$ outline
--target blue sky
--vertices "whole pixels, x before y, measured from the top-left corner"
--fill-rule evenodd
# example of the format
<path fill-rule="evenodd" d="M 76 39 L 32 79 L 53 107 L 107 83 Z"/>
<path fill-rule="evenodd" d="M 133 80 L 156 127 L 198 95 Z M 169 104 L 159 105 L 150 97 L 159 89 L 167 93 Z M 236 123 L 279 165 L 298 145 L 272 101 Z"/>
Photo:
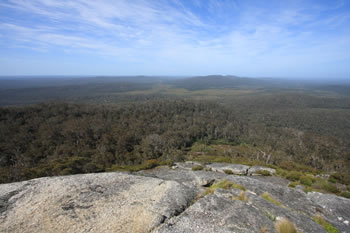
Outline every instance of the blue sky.
<path fill-rule="evenodd" d="M 242 76 L 265 77 L 332 78 L 350 78 L 350 0 L 290 0 L 167 0 L 8 0 L 0 0 L 0 75 L 165 75 L 190 75 L 229 74 Z"/>

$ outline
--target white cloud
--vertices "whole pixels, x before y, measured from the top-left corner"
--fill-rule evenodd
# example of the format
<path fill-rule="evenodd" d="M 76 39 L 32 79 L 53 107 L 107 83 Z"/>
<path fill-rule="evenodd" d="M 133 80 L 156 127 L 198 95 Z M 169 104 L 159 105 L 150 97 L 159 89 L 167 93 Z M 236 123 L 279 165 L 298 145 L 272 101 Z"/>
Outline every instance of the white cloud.
<path fill-rule="evenodd" d="M 171 1 L 161 0 L 157 1 L 137 0 L 132 1 L 122 0 L 77 0 L 73 1 L 63 0 L 9 0 L 0 4 L 0 10 L 13 9 L 29 19 L 27 20 L 16 19 L 0 22 L 0 31 L 1 41 L 4 37 L 14 41 L 7 46 L 19 46 L 30 48 L 49 53 L 51 48 L 67 51 L 71 54 L 78 53 L 94 54 L 100 56 L 107 56 L 150 64 L 156 62 L 173 64 L 178 67 L 191 65 L 197 67 L 203 65 L 222 68 L 228 66 L 246 69 L 252 62 L 266 68 L 268 63 L 276 63 L 286 66 L 290 63 L 310 62 L 313 58 L 320 62 L 349 58 L 349 51 L 343 47 L 350 42 L 350 32 L 345 30 L 342 35 L 332 34 L 323 35 L 318 32 L 320 26 L 322 30 L 343 27 L 348 24 L 349 14 L 330 14 L 325 17 L 319 18 L 320 14 L 327 9 L 321 6 L 293 4 L 286 4 L 275 10 L 269 7 L 263 8 L 247 5 L 243 7 L 235 1 L 223 1 L 211 0 L 207 2 L 195 1 L 193 7 L 201 10 L 206 9 L 209 15 L 200 14 L 187 6 L 181 0 Z M 340 1 L 336 7 L 341 8 L 344 3 Z"/>

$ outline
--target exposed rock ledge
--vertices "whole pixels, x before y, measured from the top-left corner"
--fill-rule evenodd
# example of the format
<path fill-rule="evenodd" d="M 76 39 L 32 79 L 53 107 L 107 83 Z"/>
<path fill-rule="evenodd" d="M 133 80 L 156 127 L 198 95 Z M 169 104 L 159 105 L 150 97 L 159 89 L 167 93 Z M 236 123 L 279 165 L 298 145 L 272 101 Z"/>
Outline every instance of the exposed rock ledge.
<path fill-rule="evenodd" d="M 281 217 L 285 217 L 291 220 L 296 226 L 299 232 L 315 233 L 326 232 L 321 226 L 312 220 L 313 215 L 320 215 L 334 226 L 341 232 L 350 232 L 349 222 L 350 218 L 350 200 L 332 195 L 313 193 L 307 194 L 299 190 L 288 188 L 286 182 L 282 179 L 274 177 L 235 176 L 219 172 L 227 169 L 227 164 L 211 164 L 217 171 L 192 171 L 190 163 L 180 163 L 174 168 L 161 167 L 132 174 L 118 172 L 43 178 L 22 182 L 0 185 L 0 232 L 126 232 L 256 232 L 260 233 L 264 229 L 268 232 L 275 232 L 274 225 L 274 219 Z M 196 200 L 197 195 L 204 191 L 205 187 L 223 179 L 227 179 L 246 188 L 246 202 L 233 198 L 240 194 L 240 190 L 233 188 L 229 190 L 218 189 L 213 193 Z M 272 203 L 259 196 L 266 191 L 273 197 L 280 202 L 281 206 Z"/>

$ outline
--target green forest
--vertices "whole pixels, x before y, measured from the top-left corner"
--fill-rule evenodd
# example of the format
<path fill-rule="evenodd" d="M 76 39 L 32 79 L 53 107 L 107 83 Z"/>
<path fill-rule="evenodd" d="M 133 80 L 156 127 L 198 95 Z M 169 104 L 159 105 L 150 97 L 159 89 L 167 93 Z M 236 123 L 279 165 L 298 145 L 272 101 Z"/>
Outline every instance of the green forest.
<path fill-rule="evenodd" d="M 350 167 L 350 100 L 348 96 L 330 89 L 320 88 L 295 88 L 268 87 L 259 82 L 250 87 L 243 86 L 226 88 L 201 85 L 197 88 L 187 88 L 188 83 L 182 88 L 183 81 L 174 84 L 174 81 L 167 83 L 127 83 L 72 85 L 67 88 L 57 86 L 0 90 L 2 100 L 0 110 L 0 182 L 5 183 L 46 176 L 62 175 L 119 170 L 130 170 L 188 160 L 213 161 L 235 161 L 246 164 L 262 164 L 279 167 L 291 166 L 297 170 L 349 173 Z"/>

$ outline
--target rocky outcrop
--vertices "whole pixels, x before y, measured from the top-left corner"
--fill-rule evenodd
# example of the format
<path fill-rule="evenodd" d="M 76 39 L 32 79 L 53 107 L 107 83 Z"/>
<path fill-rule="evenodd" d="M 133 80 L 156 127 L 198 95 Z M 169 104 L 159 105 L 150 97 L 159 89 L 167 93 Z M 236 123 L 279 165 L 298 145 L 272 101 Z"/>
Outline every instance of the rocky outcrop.
<path fill-rule="evenodd" d="M 268 175 L 272 175 L 276 173 L 276 170 L 274 169 L 261 166 L 253 166 L 249 168 L 247 174 L 248 175 L 252 176 L 253 175 L 261 175 L 263 174 Z"/>
<path fill-rule="evenodd" d="M 250 167 L 245 165 L 235 164 L 218 163 L 215 163 L 207 165 L 207 167 L 213 170 L 213 171 L 225 173 L 231 173 L 237 175 L 247 175 L 248 171 L 248 170 Z"/>
<path fill-rule="evenodd" d="M 226 174 L 224 170 L 228 167 L 244 171 L 249 175 L 250 167 L 221 164 L 212 164 L 204 166 L 203 170 L 193 171 L 191 167 L 199 165 L 195 163 L 179 163 L 172 168 L 160 167 L 131 174 L 121 172 L 78 175 L 61 177 L 41 178 L 23 182 L 0 185 L 0 232 L 155 232 L 159 233 L 214 232 L 276 232 L 274 226 L 277 219 L 286 218 L 293 222 L 300 233 L 316 233 L 327 232 L 312 218 L 317 215 L 321 216 L 341 232 L 350 232 L 349 222 L 350 218 L 350 200 L 332 195 L 317 193 L 305 193 L 301 190 L 289 188 L 285 180 L 274 176 L 247 176 Z M 209 186 L 213 187 L 224 180 L 232 184 L 229 189 L 209 188 L 211 192 L 206 192 Z M 266 199 L 267 193 L 273 201 Z"/>
<path fill-rule="evenodd" d="M 2 202 L 2 211 L 0 217 L 0 232 L 6 232 L 102 232 L 148 232 L 169 218 L 183 211 L 193 199 L 195 195 L 193 190 L 177 182 L 119 173 L 106 173 L 102 174 L 93 174 L 37 179 L 20 183 L 0 185 L 0 195 Z"/>

